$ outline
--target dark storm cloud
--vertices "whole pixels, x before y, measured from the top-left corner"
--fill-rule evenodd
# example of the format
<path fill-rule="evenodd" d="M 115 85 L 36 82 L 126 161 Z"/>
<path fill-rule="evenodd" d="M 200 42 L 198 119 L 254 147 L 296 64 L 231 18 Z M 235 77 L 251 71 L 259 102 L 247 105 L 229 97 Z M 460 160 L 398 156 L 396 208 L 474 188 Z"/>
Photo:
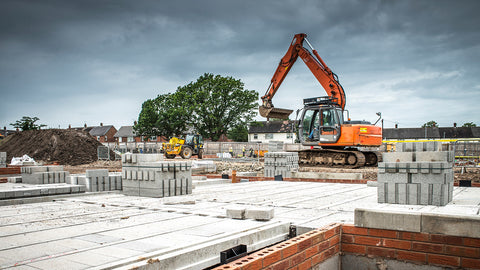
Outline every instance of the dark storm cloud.
<path fill-rule="evenodd" d="M 143 101 L 192 81 L 205 72 L 233 76 L 245 82 L 245 87 L 263 94 L 276 67 L 295 33 L 305 32 L 324 60 L 338 75 L 347 92 L 347 107 L 359 118 L 373 118 L 376 111 L 382 111 L 385 118 L 405 126 L 417 126 L 433 119 L 443 125 L 450 125 L 455 121 L 461 122 L 478 121 L 478 114 L 472 112 L 479 100 L 480 83 L 478 66 L 480 37 L 478 27 L 480 20 L 476 13 L 480 8 L 480 1 L 372 1 L 349 0 L 335 1 L 219 1 L 3 1 L 0 11 L 0 87 L 2 94 L 0 101 L 0 124 L 6 125 L 25 115 L 37 116 L 51 126 L 110 123 L 120 126 L 130 124 L 137 116 Z M 300 107 L 302 98 L 325 94 L 306 67 L 299 61 L 285 81 L 274 102 L 279 107 Z M 453 108 L 454 113 L 444 113 L 441 106 Z"/>

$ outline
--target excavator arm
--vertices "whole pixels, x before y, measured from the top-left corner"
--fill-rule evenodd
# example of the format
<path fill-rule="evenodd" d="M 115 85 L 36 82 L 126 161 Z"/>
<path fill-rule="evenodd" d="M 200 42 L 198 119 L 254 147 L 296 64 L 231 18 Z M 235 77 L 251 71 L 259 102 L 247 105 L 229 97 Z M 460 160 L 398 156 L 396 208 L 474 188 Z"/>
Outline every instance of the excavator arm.
<path fill-rule="evenodd" d="M 262 104 L 259 108 L 260 115 L 267 118 L 281 118 L 286 119 L 293 110 L 274 108 L 272 101 L 273 97 L 299 56 L 304 62 L 325 90 L 328 96 L 332 98 L 343 110 L 346 102 L 345 93 L 342 87 L 338 81 L 338 77 L 328 67 L 308 41 L 306 38 L 306 34 L 302 33 L 295 35 L 286 54 L 281 60 L 273 76 L 269 87 L 262 99 Z M 304 40 L 312 51 L 312 53 L 303 46 Z"/>

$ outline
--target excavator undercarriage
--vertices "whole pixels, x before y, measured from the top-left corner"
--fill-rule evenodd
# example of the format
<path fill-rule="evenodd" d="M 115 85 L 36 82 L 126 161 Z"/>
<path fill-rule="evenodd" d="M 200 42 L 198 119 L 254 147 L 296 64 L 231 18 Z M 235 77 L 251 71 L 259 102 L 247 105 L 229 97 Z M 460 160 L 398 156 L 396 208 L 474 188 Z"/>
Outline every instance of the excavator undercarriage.
<path fill-rule="evenodd" d="M 361 151 L 353 149 L 351 150 L 318 149 L 309 149 L 307 150 L 303 150 L 298 152 L 299 158 L 299 162 L 301 165 L 312 166 L 323 166 L 349 168 L 357 168 L 365 166 L 376 166 L 379 161 L 381 161 L 381 156 L 378 152 L 374 151 Z"/>

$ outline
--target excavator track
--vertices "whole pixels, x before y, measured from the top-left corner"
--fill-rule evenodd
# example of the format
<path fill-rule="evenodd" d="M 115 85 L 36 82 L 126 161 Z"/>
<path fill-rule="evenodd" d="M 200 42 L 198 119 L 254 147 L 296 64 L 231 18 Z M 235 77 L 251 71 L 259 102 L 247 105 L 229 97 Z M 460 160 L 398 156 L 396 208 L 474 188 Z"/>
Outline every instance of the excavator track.
<path fill-rule="evenodd" d="M 313 166 L 327 166 L 331 167 L 352 168 L 357 168 L 367 166 L 376 166 L 378 163 L 381 156 L 377 152 L 369 151 L 364 152 L 356 150 L 344 150 L 322 149 L 309 149 L 307 150 L 303 150 L 298 152 L 299 156 L 299 161 L 300 165 Z"/>

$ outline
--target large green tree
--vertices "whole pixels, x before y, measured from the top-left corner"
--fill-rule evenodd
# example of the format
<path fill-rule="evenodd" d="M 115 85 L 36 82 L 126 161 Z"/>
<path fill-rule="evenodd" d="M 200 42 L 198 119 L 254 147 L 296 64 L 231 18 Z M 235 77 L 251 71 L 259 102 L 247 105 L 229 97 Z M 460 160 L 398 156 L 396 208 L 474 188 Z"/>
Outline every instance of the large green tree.
<path fill-rule="evenodd" d="M 430 121 L 422 125 L 422 128 L 429 127 L 438 127 L 438 126 L 437 122 L 432 120 L 433 121 Z"/>
<path fill-rule="evenodd" d="M 472 122 L 467 122 L 463 124 L 462 127 L 476 127 L 476 124 Z"/>
<path fill-rule="evenodd" d="M 23 130 L 21 131 L 28 130 L 37 130 L 43 127 L 46 127 L 46 125 L 42 124 L 38 125 L 34 123 L 40 119 L 37 117 L 32 117 L 24 116 L 19 120 L 18 120 L 14 123 L 10 123 L 10 125 L 14 127 Z"/>
<path fill-rule="evenodd" d="M 244 85 L 241 81 L 230 77 L 224 77 L 207 73 L 198 78 L 197 81 L 188 84 L 177 88 L 176 92 L 169 94 L 159 95 L 156 99 L 145 101 L 140 112 L 138 122 L 135 129 L 140 135 L 159 135 L 167 137 L 183 135 L 188 129 L 193 129 L 204 137 L 217 141 L 221 135 L 227 134 L 233 129 L 243 126 L 255 116 L 256 112 L 258 93 L 253 90 L 245 90 Z"/>

